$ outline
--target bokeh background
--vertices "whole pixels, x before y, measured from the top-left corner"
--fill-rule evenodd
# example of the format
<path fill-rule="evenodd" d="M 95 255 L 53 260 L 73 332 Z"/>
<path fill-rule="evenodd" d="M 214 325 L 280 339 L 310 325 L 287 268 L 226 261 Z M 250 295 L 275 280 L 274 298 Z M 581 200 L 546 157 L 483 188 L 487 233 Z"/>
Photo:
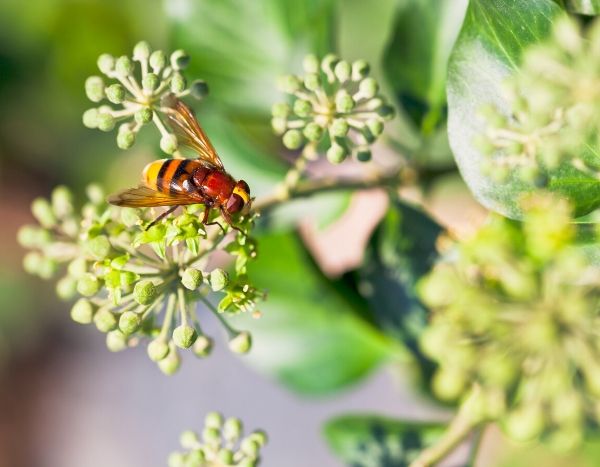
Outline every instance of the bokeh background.
<path fill-rule="evenodd" d="M 305 52 L 325 53 L 335 51 L 348 60 L 366 58 L 387 91 L 406 105 L 390 128 L 393 139 L 421 149 L 421 162 L 431 180 L 423 199 L 440 223 L 460 233 L 470 232 L 484 217 L 485 213 L 472 199 L 455 170 L 447 144 L 443 122 L 433 128 L 415 126 L 410 113 L 419 112 L 419 102 L 407 100 L 398 86 L 386 78 L 390 63 L 409 81 L 419 83 L 431 57 L 403 52 L 402 33 L 406 27 L 398 13 L 412 1 L 381 0 L 305 1 L 212 0 L 1 0 L 0 11 L 0 467 L 165 466 L 168 453 L 178 448 L 178 433 L 187 428 L 200 429 L 204 414 L 212 409 L 243 419 L 248 427 L 267 429 L 271 439 L 264 453 L 264 467 L 340 466 L 321 436 L 322 424 L 332 416 L 352 410 L 419 420 L 446 420 L 451 412 L 419 393 L 408 377 L 409 371 L 396 365 L 371 368 L 344 389 L 317 397 L 292 391 L 259 363 L 253 366 L 226 351 L 223 339 L 218 339 L 214 356 L 201 362 L 187 356 L 180 373 L 167 379 L 145 355 L 144 347 L 113 355 L 105 348 L 103 336 L 94 329 L 81 327 L 68 318 L 69 304 L 58 302 L 51 283 L 24 275 L 21 264 L 23 252 L 14 239 L 19 226 L 32 221 L 28 208 L 35 196 L 48 196 L 53 186 L 65 184 L 81 195 L 87 183 L 101 182 L 108 191 L 135 183 L 144 164 L 160 155 L 155 133 L 144 130 L 136 146 L 125 154 L 116 147 L 113 135 L 83 128 L 80 115 L 89 106 L 82 87 L 86 77 L 96 73 L 96 58 L 100 53 L 125 54 L 142 38 L 156 48 L 171 50 L 182 47 L 193 57 L 187 77 L 207 79 L 212 91 L 208 99 L 193 106 L 233 175 L 247 179 L 256 195 L 268 193 L 284 173 L 291 157 L 270 130 L 269 106 L 281 98 L 274 87 L 278 74 L 299 71 Z M 360 263 L 366 239 L 385 210 L 386 196 L 376 191 L 365 193 L 328 195 L 280 209 L 272 216 L 273 229 L 299 229 L 303 240 L 326 274 L 335 278 Z M 513 465 L 506 443 L 494 429 L 486 434 L 483 459 L 494 460 L 490 465 Z M 453 24 L 444 40 L 449 51 L 467 0 L 439 0 L 456 3 Z M 392 143 L 376 147 L 376 162 L 393 166 L 397 157 Z M 260 349 L 263 358 L 285 355 L 285 340 L 279 339 Z M 537 465 L 570 465 L 571 460 L 536 452 Z M 336 322 L 324 319 L 318 339 L 336 339 L 327 330 Z M 345 174 L 359 174 L 365 168 L 349 163 L 338 169 Z M 444 113 L 444 71 L 438 88 L 440 116 Z M 466 445 L 446 465 L 459 465 L 466 454 Z M 218 326 L 207 316 L 207 330 L 220 337 Z M 426 28 L 411 41 L 428 41 Z M 310 170 L 317 176 L 330 168 L 317 165 Z"/>

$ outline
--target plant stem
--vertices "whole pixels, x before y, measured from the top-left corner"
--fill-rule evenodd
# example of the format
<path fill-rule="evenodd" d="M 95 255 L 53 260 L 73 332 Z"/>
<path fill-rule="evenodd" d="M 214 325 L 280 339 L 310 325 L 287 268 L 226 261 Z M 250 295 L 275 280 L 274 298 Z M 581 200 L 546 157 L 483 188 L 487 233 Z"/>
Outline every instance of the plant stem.
<path fill-rule="evenodd" d="M 473 440 L 472 439 L 469 455 L 466 466 L 469 467 L 475 467 L 475 464 L 483 436 L 485 430 L 485 426 L 482 426 L 475 430 Z"/>

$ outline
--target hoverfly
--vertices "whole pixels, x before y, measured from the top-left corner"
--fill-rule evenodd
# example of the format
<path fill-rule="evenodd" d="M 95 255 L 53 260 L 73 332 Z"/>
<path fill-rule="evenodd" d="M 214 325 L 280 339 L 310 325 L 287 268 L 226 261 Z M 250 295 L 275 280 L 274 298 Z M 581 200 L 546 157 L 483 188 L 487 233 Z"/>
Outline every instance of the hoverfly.
<path fill-rule="evenodd" d="M 189 107 L 171 93 L 163 99 L 162 105 L 168 108 L 167 116 L 169 125 L 180 143 L 194 150 L 198 154 L 198 159 L 161 159 L 150 163 L 143 169 L 142 182 L 138 187 L 128 189 L 110 197 L 108 202 L 117 206 L 132 207 L 172 206 L 155 219 L 147 228 L 155 224 L 182 205 L 204 204 L 205 208 L 202 223 L 207 225 L 211 209 L 218 209 L 225 220 L 233 229 L 240 230 L 233 225 L 232 214 L 239 212 L 251 202 L 249 185 L 243 180 L 237 181 L 226 172 L 222 163 L 214 148 Z"/>

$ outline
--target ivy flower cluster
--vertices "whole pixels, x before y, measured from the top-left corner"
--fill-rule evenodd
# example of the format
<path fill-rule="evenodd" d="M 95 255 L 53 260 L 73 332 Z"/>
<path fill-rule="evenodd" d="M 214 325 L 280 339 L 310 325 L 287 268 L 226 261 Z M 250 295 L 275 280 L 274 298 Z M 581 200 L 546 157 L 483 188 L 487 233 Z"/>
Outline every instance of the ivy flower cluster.
<path fill-rule="evenodd" d="M 229 346 L 233 352 L 247 353 L 252 345 L 249 332 L 235 330 L 228 323 L 227 316 L 243 312 L 258 314 L 255 303 L 265 295 L 252 285 L 246 274 L 247 263 L 256 257 L 255 243 L 248 235 L 254 220 L 251 215 L 241 217 L 237 224 L 241 231 L 233 231 L 230 227 L 206 229 L 200 221 L 199 206 L 187 206 L 180 215 L 173 216 L 147 228 L 156 216 L 152 209 L 138 210 L 107 205 L 103 191 L 95 185 L 87 189 L 88 201 L 77 215 L 72 194 L 66 187 L 57 187 L 49 200 L 38 198 L 32 203 L 32 212 L 39 224 L 23 226 L 17 235 L 21 245 L 31 250 L 24 258 L 24 269 L 45 279 L 50 279 L 62 271 L 62 276 L 56 284 L 56 292 L 62 298 L 68 300 L 79 297 L 71 309 L 71 319 L 82 324 L 93 324 L 106 335 L 106 346 L 114 352 L 137 345 L 144 336 L 150 339 L 147 349 L 149 357 L 167 374 L 175 372 L 180 364 L 178 349 L 191 349 L 199 358 L 210 354 L 214 340 L 204 334 L 196 313 L 196 304 L 200 302 L 219 319 L 229 336 Z M 235 259 L 232 274 L 210 264 L 215 250 L 228 251 Z M 222 296 L 217 305 L 213 305 L 213 292 Z"/>
<path fill-rule="evenodd" d="M 340 163 L 352 154 L 358 161 L 367 161 L 371 159 L 371 146 L 384 130 L 384 122 L 393 117 L 394 111 L 381 94 L 377 81 L 369 76 L 369 66 L 363 59 L 350 63 L 331 54 L 326 56 L 320 61 L 313 55 L 308 55 L 303 62 L 305 76 L 288 75 L 281 78 L 278 84 L 282 91 L 290 95 L 290 103 L 276 103 L 272 109 L 272 127 L 276 133 L 283 136 L 283 145 L 292 150 L 303 148 L 302 155 L 307 159 L 316 158 L 321 151 L 325 152 L 329 161 L 333 163 Z"/>
<path fill-rule="evenodd" d="M 443 400 L 470 399 L 470 413 L 477 418 L 501 421 L 509 435 L 520 440 L 542 438 L 561 448 L 572 448 L 580 442 L 587 422 L 597 424 L 600 418 L 600 270 L 574 242 L 575 231 L 568 203 L 546 195 L 530 198 L 524 204 L 527 214 L 525 222 L 520 223 L 496 216 L 471 239 L 459 245 L 456 261 L 439 264 L 420 285 L 419 291 L 423 301 L 433 309 L 432 320 L 421 340 L 422 349 L 440 365 L 433 382 L 433 389 Z"/>
<path fill-rule="evenodd" d="M 222 415 L 216 412 L 212 412 L 206 415 L 204 428 L 200 436 L 193 431 L 186 431 L 181 434 L 180 439 L 181 447 L 186 451 L 182 452 L 173 452 L 168 458 L 168 467 L 224 467 L 228 466 L 245 467 L 254 467 L 259 465 L 260 459 L 259 455 L 261 448 L 267 443 L 267 436 L 263 431 L 257 430 L 244 437 L 242 422 L 236 418 L 223 419 Z"/>
<path fill-rule="evenodd" d="M 182 50 L 175 51 L 169 57 L 161 50 L 152 51 L 147 42 L 140 42 L 134 47 L 132 57 L 126 56 L 114 57 L 109 54 L 102 54 L 98 60 L 98 67 L 103 76 L 90 76 L 85 83 L 86 96 L 93 102 L 98 103 L 105 101 L 116 106 L 104 105 L 87 110 L 83 115 L 83 124 L 89 128 L 97 128 L 103 131 L 111 131 L 119 123 L 116 141 L 120 149 L 128 149 L 134 145 L 137 134 L 143 125 L 153 122 L 161 133 L 160 147 L 167 154 L 178 155 L 178 142 L 176 136 L 169 132 L 161 119 L 160 114 L 165 112 L 161 105 L 161 98 L 171 93 L 178 97 L 183 97 L 190 94 L 198 98 L 204 97 L 208 92 L 207 84 L 201 80 L 195 80 L 189 87 L 182 73 L 189 63 L 190 57 Z"/>
<path fill-rule="evenodd" d="M 547 172 L 565 163 L 595 178 L 600 177 L 600 166 L 594 151 L 600 143 L 598 128 L 600 116 L 600 21 L 596 22 L 583 33 L 577 22 L 565 18 L 556 23 L 551 37 L 546 43 L 527 49 L 524 55 L 521 71 L 506 82 L 505 93 L 510 109 L 508 113 L 493 105 L 485 106 L 480 112 L 486 123 L 486 130 L 475 142 L 478 148 L 489 157 L 488 173 L 499 181 L 505 180 L 513 173 L 525 182 L 543 186 L 547 180 Z"/>

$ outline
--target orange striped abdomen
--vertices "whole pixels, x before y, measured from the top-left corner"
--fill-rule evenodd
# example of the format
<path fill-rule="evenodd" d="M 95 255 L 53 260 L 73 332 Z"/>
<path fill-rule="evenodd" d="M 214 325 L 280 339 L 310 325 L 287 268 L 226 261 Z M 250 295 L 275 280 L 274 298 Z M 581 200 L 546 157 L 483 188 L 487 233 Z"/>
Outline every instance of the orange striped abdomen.
<path fill-rule="evenodd" d="M 203 167 L 199 161 L 190 159 L 162 159 L 150 163 L 144 168 L 143 175 L 143 182 L 150 188 L 163 193 L 196 193 L 198 190 L 192 181 L 192 175 L 195 170 Z"/>

